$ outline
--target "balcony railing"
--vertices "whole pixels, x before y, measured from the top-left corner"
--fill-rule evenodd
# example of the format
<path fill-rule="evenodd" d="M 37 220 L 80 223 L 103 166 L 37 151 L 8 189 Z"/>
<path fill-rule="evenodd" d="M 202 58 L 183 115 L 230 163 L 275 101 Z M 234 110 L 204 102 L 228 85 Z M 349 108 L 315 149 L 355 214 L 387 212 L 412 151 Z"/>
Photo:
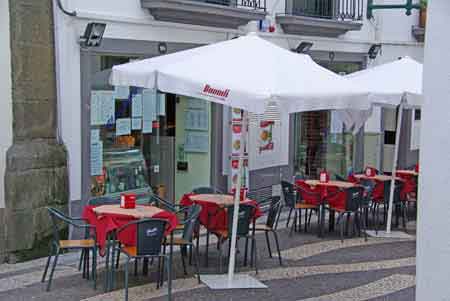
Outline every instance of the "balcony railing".
<path fill-rule="evenodd" d="M 233 7 L 242 8 L 251 8 L 253 9 L 265 11 L 266 9 L 266 0 L 192 0 L 190 1 L 204 2 L 204 3 L 220 5 Z"/>
<path fill-rule="evenodd" d="M 364 5 L 363 0 L 286 0 L 286 14 L 291 15 L 304 16 L 317 18 L 321 18 L 343 20 L 353 21 L 362 20 L 363 14 L 363 9 Z"/>

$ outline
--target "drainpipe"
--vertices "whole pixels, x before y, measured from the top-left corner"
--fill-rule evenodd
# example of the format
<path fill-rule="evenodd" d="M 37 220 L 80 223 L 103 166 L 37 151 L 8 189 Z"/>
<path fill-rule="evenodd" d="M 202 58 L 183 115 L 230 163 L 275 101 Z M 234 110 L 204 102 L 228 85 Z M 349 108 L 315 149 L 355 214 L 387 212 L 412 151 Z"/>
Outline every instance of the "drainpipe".
<path fill-rule="evenodd" d="M 77 16 L 77 12 L 75 11 L 69 12 L 71 11 L 66 10 L 63 6 L 61 2 L 61 0 L 56 0 L 57 4 L 57 5 L 62 12 L 67 15 L 70 16 L 74 17 Z"/>

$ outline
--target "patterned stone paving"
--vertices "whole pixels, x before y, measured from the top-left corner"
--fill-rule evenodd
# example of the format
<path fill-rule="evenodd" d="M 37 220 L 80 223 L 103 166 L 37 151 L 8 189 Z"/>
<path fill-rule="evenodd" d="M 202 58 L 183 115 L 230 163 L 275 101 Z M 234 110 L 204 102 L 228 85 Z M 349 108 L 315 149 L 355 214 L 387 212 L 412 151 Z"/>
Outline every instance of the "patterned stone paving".
<path fill-rule="evenodd" d="M 260 270 L 256 278 L 264 282 L 270 288 L 263 290 L 239 290 L 213 291 L 198 282 L 192 275 L 191 268 L 186 278 L 182 273 L 178 254 L 174 254 L 174 267 L 176 278 L 173 282 L 173 289 L 175 300 L 271 300 L 318 300 L 414 300 L 415 262 L 415 239 L 389 239 L 371 238 L 367 241 L 361 238 L 347 238 L 342 244 L 335 233 L 328 233 L 324 239 L 320 239 L 313 233 L 296 233 L 290 238 L 288 229 L 280 229 L 279 233 L 282 248 L 283 266 L 279 266 L 277 258 L 269 259 L 264 236 L 258 236 L 258 258 Z M 88 301 L 107 300 L 123 300 L 123 272 L 118 273 L 117 290 L 104 294 L 102 288 L 104 272 L 102 258 L 99 264 L 99 288 L 94 291 L 90 282 L 82 279 L 77 267 L 79 255 L 74 253 L 64 255 L 56 271 L 52 291 L 47 293 L 44 286 L 40 281 L 46 258 L 13 265 L 0 265 L 0 301 L 19 300 L 84 300 Z M 146 277 L 141 275 L 135 279 L 131 271 L 130 276 L 130 300 L 151 301 L 166 300 L 167 285 L 157 291 L 153 273 Z M 217 266 L 217 255 L 214 244 L 210 246 L 210 268 L 202 267 L 202 273 L 215 273 Z M 254 270 L 249 267 L 242 267 L 242 254 L 238 254 L 238 272 L 255 276 Z"/>

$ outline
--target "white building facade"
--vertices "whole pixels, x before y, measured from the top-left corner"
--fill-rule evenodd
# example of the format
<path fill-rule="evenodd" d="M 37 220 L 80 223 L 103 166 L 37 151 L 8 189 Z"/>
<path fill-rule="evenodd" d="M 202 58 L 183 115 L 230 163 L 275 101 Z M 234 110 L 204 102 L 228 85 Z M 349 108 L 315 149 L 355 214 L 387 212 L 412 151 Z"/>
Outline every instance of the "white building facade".
<path fill-rule="evenodd" d="M 421 62 L 423 58 L 423 43 L 418 42 L 411 29 L 419 24 L 418 11 L 407 17 L 402 9 L 375 11 L 373 20 L 366 20 L 366 1 L 328 0 L 307 1 L 309 6 L 304 6 L 305 1 L 286 0 L 248 1 L 218 1 L 171 0 L 166 1 L 148 0 L 113 1 L 61 0 L 62 7 L 69 12 L 77 12 L 73 17 L 63 13 L 55 0 L 54 11 L 56 62 L 58 97 L 58 134 L 68 150 L 70 198 L 78 209 L 93 194 L 92 171 L 88 162 L 92 163 L 92 131 L 90 113 L 92 91 L 113 89 L 107 85 L 108 70 L 115 64 L 177 51 L 233 38 L 251 31 L 259 31 L 260 36 L 287 49 L 294 49 L 302 42 L 312 42 L 311 56 L 322 65 L 335 71 L 344 73 L 391 61 L 403 56 L 409 56 Z M 227 180 L 223 175 L 223 161 L 222 138 L 223 109 L 211 104 L 204 108 L 210 125 L 205 130 L 210 138 L 206 141 L 209 151 L 196 153 L 186 151 L 186 145 L 176 142 L 188 135 L 179 128 L 186 123 L 180 113 L 189 109 L 190 102 L 179 96 L 166 96 L 167 103 L 172 99 L 178 106 L 166 108 L 165 116 L 154 130 L 161 126 L 161 138 L 151 137 L 147 143 L 143 137 L 139 145 L 148 168 L 154 176 L 153 187 L 161 189 L 176 200 L 182 192 L 196 186 L 218 186 L 226 189 Z M 389 164 L 392 141 L 384 137 L 384 131 L 395 131 L 395 112 L 376 112 L 362 133 L 349 144 L 343 143 L 343 158 L 351 163 L 336 168 L 343 174 L 349 166 L 375 165 L 380 168 Z M 313 148 L 307 142 L 302 146 L 300 135 L 309 125 L 308 120 L 324 119 L 324 124 L 318 126 L 329 128 L 333 118 L 331 113 L 323 116 L 291 117 L 290 137 L 296 142 L 290 148 L 290 166 L 280 168 L 278 174 L 290 176 L 297 172 L 313 174 L 314 164 L 306 149 Z M 101 47 L 82 48 L 78 42 L 90 22 L 105 23 L 106 28 Z M 161 145 L 158 149 L 159 163 L 155 163 L 151 154 L 145 154 L 145 149 L 154 145 L 153 139 L 161 139 Z M 320 160 L 334 166 L 337 159 L 329 154 L 334 152 L 333 147 L 329 147 Z M 373 60 L 368 60 L 368 52 L 373 44 L 381 44 L 381 53 Z M 261 185 L 273 183 L 280 175 L 260 177 L 252 181 Z M 408 149 L 404 165 L 410 165 L 417 160 L 417 151 Z M 405 124 L 413 124 L 411 111 Z M 160 185 L 163 177 L 173 184 Z M 104 135 L 109 135 L 107 130 L 99 129 Z M 192 179 L 194 173 L 201 176 Z M 336 139 L 345 139 L 345 134 Z M 267 175 L 274 170 L 266 170 Z"/>

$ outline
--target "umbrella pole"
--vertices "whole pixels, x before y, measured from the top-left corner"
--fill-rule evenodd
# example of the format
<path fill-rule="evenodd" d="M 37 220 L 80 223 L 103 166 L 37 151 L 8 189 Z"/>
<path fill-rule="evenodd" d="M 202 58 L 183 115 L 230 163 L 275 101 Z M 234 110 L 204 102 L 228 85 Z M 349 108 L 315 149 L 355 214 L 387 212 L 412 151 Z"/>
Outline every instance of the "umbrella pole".
<path fill-rule="evenodd" d="M 228 282 L 232 283 L 234 276 L 235 265 L 236 243 L 237 235 L 238 219 L 240 199 L 240 193 L 242 185 L 242 172 L 244 172 L 244 159 L 245 147 L 247 140 L 247 118 L 248 116 L 246 111 L 244 111 L 242 120 L 241 135 L 241 140 L 239 156 L 239 170 L 234 197 L 234 208 L 233 215 L 232 232 L 231 239 L 230 254 L 228 272 Z"/>
<path fill-rule="evenodd" d="M 389 199 L 389 204 L 387 220 L 387 224 L 386 233 L 389 234 L 391 233 L 391 229 L 392 215 L 395 186 L 395 181 L 397 165 L 399 149 L 401 129 L 402 120 L 404 103 L 405 99 L 405 95 L 403 95 L 402 100 L 399 106 L 399 112 L 397 120 L 396 136 L 394 154 L 391 181 Z"/>

